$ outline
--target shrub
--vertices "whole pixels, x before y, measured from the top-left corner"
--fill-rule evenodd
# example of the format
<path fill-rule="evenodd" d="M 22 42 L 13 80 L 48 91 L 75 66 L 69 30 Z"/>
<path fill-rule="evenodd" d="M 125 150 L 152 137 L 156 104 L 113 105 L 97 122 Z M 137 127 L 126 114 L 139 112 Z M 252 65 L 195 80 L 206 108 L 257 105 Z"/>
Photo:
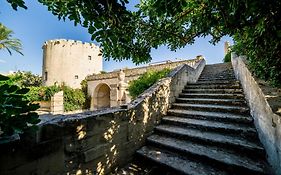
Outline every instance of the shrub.
<path fill-rule="evenodd" d="M 87 89 L 87 79 L 90 77 L 88 76 L 83 80 L 81 81 L 80 86 L 81 84 L 81 89 L 84 94 L 85 98 L 85 101 L 82 108 L 84 109 L 88 109 L 90 108 L 91 98 L 88 94 Z"/>
<path fill-rule="evenodd" d="M 62 88 L 58 86 L 54 85 L 52 86 L 46 87 L 45 92 L 43 98 L 43 100 L 48 101 L 50 100 L 53 95 L 54 97 L 54 94 L 62 90 Z"/>
<path fill-rule="evenodd" d="M 170 69 L 167 69 L 167 68 L 160 71 L 149 71 L 144 74 L 137 79 L 130 82 L 129 85 L 129 89 L 128 87 L 129 92 L 133 99 L 134 99 L 139 95 L 142 93 L 160 79 L 166 76 L 170 71 Z"/>
<path fill-rule="evenodd" d="M 56 93 L 60 91 L 63 91 L 64 95 L 64 110 L 67 111 L 73 111 L 73 110 L 89 108 L 90 100 L 90 98 L 86 96 L 87 92 L 86 91 L 87 89 L 85 85 L 85 81 L 80 85 L 82 85 L 82 89 L 74 89 L 70 87 L 64 85 L 62 86 L 57 86 L 55 85 L 51 86 L 29 87 L 30 91 L 25 95 L 28 101 L 50 101 L 52 96 Z"/>
<path fill-rule="evenodd" d="M 31 131 L 37 128 L 36 124 L 40 122 L 40 120 L 37 113 L 32 111 L 38 110 L 39 106 L 31 103 L 26 97 L 26 93 L 30 90 L 27 88 L 21 88 L 16 85 L 12 85 L 8 84 L 9 78 L 4 76 L 0 75 L 0 137 L 10 136 L 14 134 L 20 134 L 29 131 Z"/>
<path fill-rule="evenodd" d="M 58 86 L 54 85 L 52 86 L 48 86 L 32 87 L 28 88 L 31 90 L 26 95 L 28 100 L 31 101 L 49 101 L 54 94 L 62 90 L 62 88 Z"/>
<path fill-rule="evenodd" d="M 82 108 L 86 100 L 85 96 L 82 90 L 78 89 L 73 89 L 67 86 L 65 86 L 63 87 L 64 97 L 64 110 L 67 111 L 71 111 L 79 109 L 83 109 Z"/>

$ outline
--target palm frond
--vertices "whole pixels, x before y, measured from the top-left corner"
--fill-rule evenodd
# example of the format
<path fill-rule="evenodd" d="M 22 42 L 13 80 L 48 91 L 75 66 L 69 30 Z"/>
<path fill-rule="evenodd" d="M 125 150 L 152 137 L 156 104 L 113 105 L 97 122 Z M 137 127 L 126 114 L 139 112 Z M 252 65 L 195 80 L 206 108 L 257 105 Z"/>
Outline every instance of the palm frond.
<path fill-rule="evenodd" d="M 0 23 L 0 51 L 1 49 L 5 49 L 10 53 L 8 54 L 12 55 L 12 51 L 14 51 L 22 55 L 23 55 L 22 50 L 22 45 L 20 40 L 12 37 L 13 33 L 13 31 L 7 28 L 7 27 Z"/>

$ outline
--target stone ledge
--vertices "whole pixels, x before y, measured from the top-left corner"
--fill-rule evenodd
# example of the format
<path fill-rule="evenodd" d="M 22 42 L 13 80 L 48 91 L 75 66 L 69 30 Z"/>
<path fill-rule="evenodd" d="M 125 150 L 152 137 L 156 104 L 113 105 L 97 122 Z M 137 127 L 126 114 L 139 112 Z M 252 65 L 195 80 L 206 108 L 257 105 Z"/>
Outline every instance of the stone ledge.
<path fill-rule="evenodd" d="M 199 62 L 201 58 L 198 58 L 194 59 L 181 61 L 171 62 L 154 65 L 150 65 L 142 67 L 133 68 L 129 69 L 125 69 L 123 70 L 127 78 L 128 77 L 129 77 L 141 75 L 148 70 L 160 70 L 166 67 L 168 68 L 172 68 L 172 69 L 182 64 L 186 64 L 193 63 L 193 62 L 197 63 Z M 103 74 L 99 74 L 93 75 L 88 78 L 88 81 L 99 80 L 106 79 L 117 78 L 118 76 L 119 71 L 112 71 L 114 72 L 110 72 Z"/>

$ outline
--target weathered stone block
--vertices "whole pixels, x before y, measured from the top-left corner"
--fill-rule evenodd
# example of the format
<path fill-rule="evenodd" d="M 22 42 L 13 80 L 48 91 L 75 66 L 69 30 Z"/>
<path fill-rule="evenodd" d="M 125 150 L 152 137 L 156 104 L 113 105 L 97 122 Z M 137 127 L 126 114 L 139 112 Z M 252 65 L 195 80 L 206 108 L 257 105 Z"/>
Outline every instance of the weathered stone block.
<path fill-rule="evenodd" d="M 88 150 L 83 153 L 85 163 L 86 162 L 88 162 L 98 158 L 102 156 L 104 156 L 105 152 L 106 154 L 106 150 L 107 150 L 109 145 L 107 144 L 103 144 L 105 145 L 99 145 L 94 148 Z"/>

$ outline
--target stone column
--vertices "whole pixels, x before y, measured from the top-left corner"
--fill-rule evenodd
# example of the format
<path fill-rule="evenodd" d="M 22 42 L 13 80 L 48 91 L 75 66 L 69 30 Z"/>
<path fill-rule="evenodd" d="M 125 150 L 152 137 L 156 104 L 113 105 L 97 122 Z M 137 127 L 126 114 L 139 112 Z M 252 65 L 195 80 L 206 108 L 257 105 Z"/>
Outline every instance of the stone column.
<path fill-rule="evenodd" d="M 117 84 L 111 84 L 110 87 L 110 107 L 113 107 L 118 106 L 118 89 Z"/>
<path fill-rule="evenodd" d="M 225 55 L 229 52 L 230 48 L 230 44 L 227 40 L 224 44 L 224 53 Z"/>

